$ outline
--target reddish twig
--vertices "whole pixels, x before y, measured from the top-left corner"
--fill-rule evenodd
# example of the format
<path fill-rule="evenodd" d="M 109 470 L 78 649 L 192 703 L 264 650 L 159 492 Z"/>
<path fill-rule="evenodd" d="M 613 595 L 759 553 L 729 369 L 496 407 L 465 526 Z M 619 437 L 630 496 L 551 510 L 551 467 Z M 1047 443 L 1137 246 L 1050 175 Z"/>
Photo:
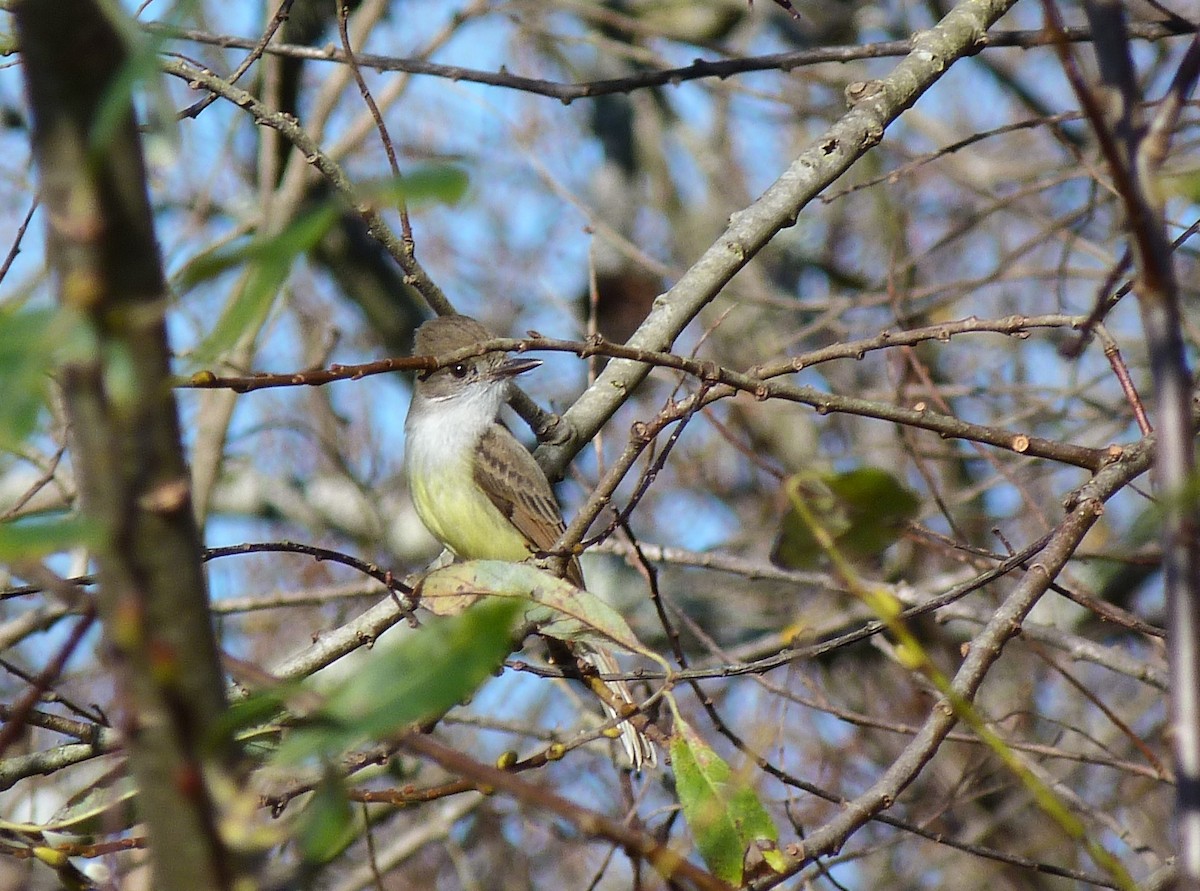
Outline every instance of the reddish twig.
<path fill-rule="evenodd" d="M 1107 332 L 1102 325 L 1096 327 L 1096 331 L 1103 344 L 1103 352 L 1111 367 L 1131 408 L 1140 431 L 1143 436 L 1149 435 L 1153 431 L 1143 403 L 1115 341 Z"/>
<path fill-rule="evenodd" d="M 20 246 L 32 217 L 39 204 L 39 199 L 35 197 L 21 223 L 18 227 L 14 236 L 12 244 L 4 260 L 0 265 L 0 282 L 4 279 L 20 251 Z"/>
<path fill-rule="evenodd" d="M 89 599 L 84 601 L 83 614 L 55 655 L 11 708 L 6 721 L 0 729 L 0 756 L 17 739 L 25 726 L 25 716 L 30 712 L 46 690 L 51 686 L 61 673 L 67 661 L 73 653 L 95 620 L 95 602 Z"/>
<path fill-rule="evenodd" d="M 528 782 L 508 772 L 477 761 L 428 736 L 411 734 L 403 740 L 404 747 L 471 781 L 478 788 L 501 791 L 534 808 L 536 812 L 554 815 L 566 821 L 586 836 L 606 839 L 622 847 L 632 857 L 643 859 L 649 863 L 675 887 L 700 891 L 729 891 L 729 886 L 719 879 L 688 862 L 684 857 L 653 837 L 595 811 L 590 810 L 551 792 L 544 786 Z"/>

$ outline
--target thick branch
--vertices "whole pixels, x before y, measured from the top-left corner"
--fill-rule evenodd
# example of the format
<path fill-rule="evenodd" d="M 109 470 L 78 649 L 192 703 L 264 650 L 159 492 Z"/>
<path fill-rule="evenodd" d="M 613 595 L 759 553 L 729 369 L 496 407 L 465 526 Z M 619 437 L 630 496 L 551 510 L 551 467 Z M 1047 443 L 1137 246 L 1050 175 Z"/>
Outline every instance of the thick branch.
<path fill-rule="evenodd" d="M 988 28 L 1011 7 L 1013 0 L 968 0 L 958 5 L 935 27 L 912 38 L 912 51 L 885 79 L 860 86 L 858 103 L 796 159 L 753 205 L 731 216 L 729 227 L 668 292 L 656 298 L 652 311 L 628 342 L 630 346 L 659 350 L 667 348 L 679 334 L 720 291 L 781 229 L 793 225 L 803 208 L 882 138 L 886 129 L 949 69 L 955 61 L 976 51 Z M 583 443 L 589 442 L 648 373 L 651 366 L 619 359 L 610 363 L 565 415 L 569 435 L 564 442 L 544 445 L 538 450 L 539 461 L 552 478 L 556 478 Z"/>
<path fill-rule="evenodd" d="M 112 22 L 113 10 L 87 0 L 21 3 L 14 8 L 33 120 L 34 150 L 48 225 L 48 253 L 56 274 L 60 302 L 89 326 L 94 349 L 62 368 L 60 376 L 73 437 L 73 462 L 79 479 L 83 509 L 102 531 L 95 555 L 100 582 L 99 607 L 118 682 L 119 722 L 140 789 L 139 806 L 151 834 L 156 888 L 227 889 L 236 879 L 236 864 L 217 835 L 217 815 L 203 779 L 213 766 L 207 733 L 224 708 L 223 682 L 209 618 L 198 531 L 193 520 L 175 405 L 169 384 L 168 351 L 164 322 L 165 288 L 146 190 L 141 149 L 125 81 L 126 49 Z"/>

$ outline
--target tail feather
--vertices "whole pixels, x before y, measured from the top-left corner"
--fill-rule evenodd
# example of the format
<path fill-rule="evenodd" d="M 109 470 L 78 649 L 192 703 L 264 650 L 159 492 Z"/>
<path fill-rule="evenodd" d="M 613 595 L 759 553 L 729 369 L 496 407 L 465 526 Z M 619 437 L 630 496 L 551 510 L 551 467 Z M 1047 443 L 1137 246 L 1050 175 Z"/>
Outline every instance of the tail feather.
<path fill-rule="evenodd" d="M 657 752 L 654 743 L 610 704 L 602 699 L 601 703 L 606 714 L 610 719 L 619 720 L 617 726 L 620 731 L 620 741 L 634 769 L 639 772 L 643 767 L 654 768 L 657 764 Z M 611 651 L 577 646 L 577 654 L 602 674 L 619 674 L 620 668 Z M 615 699 L 631 705 L 637 705 L 625 681 L 602 681 Z"/>

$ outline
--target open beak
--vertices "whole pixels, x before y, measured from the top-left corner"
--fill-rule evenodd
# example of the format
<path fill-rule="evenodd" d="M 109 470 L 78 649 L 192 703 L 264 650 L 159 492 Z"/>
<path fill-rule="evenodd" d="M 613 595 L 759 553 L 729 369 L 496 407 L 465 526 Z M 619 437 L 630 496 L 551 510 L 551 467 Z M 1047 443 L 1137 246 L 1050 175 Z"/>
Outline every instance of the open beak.
<path fill-rule="evenodd" d="M 542 364 L 542 360 L 527 358 L 508 358 L 493 370 L 492 375 L 496 378 L 501 379 L 510 378 L 538 367 Z"/>

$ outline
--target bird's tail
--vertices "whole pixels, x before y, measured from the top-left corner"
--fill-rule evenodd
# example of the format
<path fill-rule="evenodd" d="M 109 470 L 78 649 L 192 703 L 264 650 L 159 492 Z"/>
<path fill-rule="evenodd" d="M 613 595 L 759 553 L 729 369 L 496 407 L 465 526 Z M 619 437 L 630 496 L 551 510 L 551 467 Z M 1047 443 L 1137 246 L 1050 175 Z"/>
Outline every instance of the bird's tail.
<path fill-rule="evenodd" d="M 640 730 L 623 716 L 629 712 L 618 709 L 620 705 L 637 705 L 630 690 L 624 680 L 604 681 L 597 678 L 588 679 L 589 685 L 600 685 L 601 689 L 596 691 L 607 716 L 619 721 L 620 741 L 635 771 L 640 771 L 643 767 L 654 768 L 657 764 L 657 752 L 654 743 Z M 620 672 L 620 668 L 613 654 L 607 650 L 577 645 L 577 655 L 602 674 L 615 674 Z"/>

